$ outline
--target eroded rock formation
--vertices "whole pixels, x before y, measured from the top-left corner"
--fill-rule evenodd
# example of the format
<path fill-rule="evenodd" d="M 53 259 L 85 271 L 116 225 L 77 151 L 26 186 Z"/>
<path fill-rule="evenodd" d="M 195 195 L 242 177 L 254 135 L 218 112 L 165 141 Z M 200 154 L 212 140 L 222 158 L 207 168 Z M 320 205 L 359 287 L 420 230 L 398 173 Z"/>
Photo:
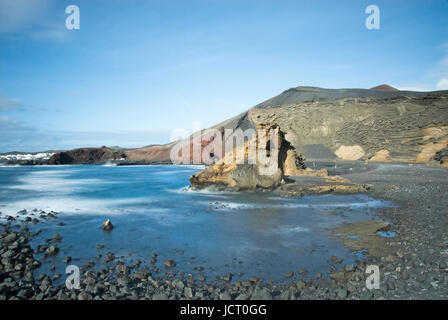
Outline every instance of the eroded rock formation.
<path fill-rule="evenodd" d="M 264 189 L 272 189 L 280 185 L 282 181 L 282 171 L 278 168 L 273 175 L 264 175 L 260 174 L 259 167 L 253 164 L 234 164 L 218 163 L 207 168 L 203 171 L 191 176 L 190 181 L 194 188 L 198 188 L 217 187 L 218 189 L 229 188 L 239 190 L 245 190 L 261 188 Z"/>
<path fill-rule="evenodd" d="M 207 168 L 201 172 L 191 176 L 190 181 L 193 187 L 197 188 L 201 188 L 213 186 L 220 188 L 229 188 L 241 190 L 262 188 L 263 189 L 272 189 L 279 186 L 282 182 L 283 176 L 283 165 L 288 157 L 288 163 L 295 165 L 297 160 L 292 158 L 295 154 L 288 148 L 289 144 L 283 139 L 283 135 L 276 124 L 269 126 L 259 126 L 253 138 L 245 141 L 238 145 L 233 145 L 232 151 L 224 152 L 223 158 L 217 163 Z M 250 162 L 250 158 L 255 160 Z M 273 144 L 275 144 L 275 153 L 274 148 Z"/>
<path fill-rule="evenodd" d="M 304 163 L 304 157 L 285 139 L 284 134 L 276 124 L 270 125 L 261 125 L 257 126 L 257 133 L 253 139 L 236 146 L 231 150 L 225 154 L 222 160 L 200 172 L 191 176 L 190 181 L 194 188 L 218 187 L 218 189 L 227 188 L 239 190 L 258 189 L 268 189 L 273 190 L 283 185 L 287 185 L 286 181 L 288 176 L 299 176 L 314 177 L 318 179 L 320 192 L 329 192 L 333 191 L 342 184 L 347 184 L 344 190 L 348 190 L 351 185 L 349 181 L 339 176 L 329 176 L 325 169 L 317 170 L 312 170 L 306 167 Z M 256 163 L 248 163 L 250 153 L 256 150 Z M 289 189 L 289 195 L 293 192 L 299 192 L 297 190 Z M 239 159 L 238 155 L 245 155 Z M 255 146 L 254 150 L 249 146 Z M 300 192 L 304 192 L 301 188 Z M 265 154 L 267 157 L 263 158 Z"/>

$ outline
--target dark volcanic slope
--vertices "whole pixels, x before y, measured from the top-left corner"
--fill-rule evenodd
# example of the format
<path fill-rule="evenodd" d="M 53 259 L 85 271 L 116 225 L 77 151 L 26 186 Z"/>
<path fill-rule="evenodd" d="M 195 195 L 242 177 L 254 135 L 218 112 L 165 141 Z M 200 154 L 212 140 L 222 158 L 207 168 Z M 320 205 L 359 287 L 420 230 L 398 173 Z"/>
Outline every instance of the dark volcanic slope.
<path fill-rule="evenodd" d="M 82 148 L 56 153 L 48 160 L 48 164 L 86 164 L 93 163 L 102 162 L 110 160 L 118 160 L 126 157 L 125 152 L 118 151 L 105 147 L 99 148 Z"/>
<path fill-rule="evenodd" d="M 309 101 L 333 101 L 340 98 L 359 97 L 388 98 L 405 95 L 408 96 L 415 96 L 429 94 L 424 92 L 403 91 L 395 90 L 384 90 L 385 86 L 395 89 L 387 85 L 383 85 L 370 89 L 330 89 L 305 86 L 301 86 L 289 89 L 278 95 L 255 106 L 259 108 L 275 106 L 280 106 Z"/>

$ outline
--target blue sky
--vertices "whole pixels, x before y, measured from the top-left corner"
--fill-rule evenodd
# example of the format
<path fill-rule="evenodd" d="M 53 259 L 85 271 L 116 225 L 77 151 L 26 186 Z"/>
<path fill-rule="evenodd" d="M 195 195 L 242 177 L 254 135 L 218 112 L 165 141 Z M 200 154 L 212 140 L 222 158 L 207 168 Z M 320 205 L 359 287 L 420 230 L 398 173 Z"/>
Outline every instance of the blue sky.
<path fill-rule="evenodd" d="M 0 152 L 16 150 L 33 151 L 89 146 L 116 145 L 132 147 L 169 142 L 170 132 L 178 127 L 192 131 L 192 121 L 199 120 L 205 128 L 231 117 L 289 88 L 304 85 L 334 88 L 368 88 L 384 83 L 403 89 L 426 90 L 448 89 L 448 0 L 423 1 L 401 0 L 373 1 L 353 0 L 349 1 L 227 0 L 164 0 L 158 1 L 116 0 L 0 0 Z M 365 27 L 366 7 L 375 3 L 380 9 L 380 30 L 369 30 Z M 80 7 L 80 30 L 67 30 L 65 8 L 72 3 Z"/>

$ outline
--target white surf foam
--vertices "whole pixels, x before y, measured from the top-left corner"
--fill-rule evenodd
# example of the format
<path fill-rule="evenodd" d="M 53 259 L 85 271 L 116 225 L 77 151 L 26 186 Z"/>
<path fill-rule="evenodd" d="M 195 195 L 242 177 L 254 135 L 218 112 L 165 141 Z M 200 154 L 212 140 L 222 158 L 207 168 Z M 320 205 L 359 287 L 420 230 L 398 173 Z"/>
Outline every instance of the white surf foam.
<path fill-rule="evenodd" d="M 310 229 L 298 226 L 291 226 L 287 225 L 289 226 L 284 226 L 276 228 L 272 230 L 273 233 L 282 234 L 303 233 L 301 232 L 310 232 Z"/>
<path fill-rule="evenodd" d="M 108 162 L 107 162 L 101 166 L 108 167 L 115 167 L 118 165 L 116 163 Z"/>
<path fill-rule="evenodd" d="M 303 208 L 323 210 L 325 209 L 344 208 L 360 209 L 365 208 L 377 208 L 390 207 L 390 205 L 380 200 L 373 199 L 363 202 L 349 202 L 345 201 L 329 203 L 301 203 L 295 202 L 291 203 L 285 202 L 277 203 L 279 202 L 266 203 L 244 202 L 222 201 L 211 202 L 201 201 L 199 203 L 205 206 L 213 207 L 215 210 L 256 209 L 278 209 L 287 208 L 291 209 L 298 208 Z"/>
<path fill-rule="evenodd" d="M 75 170 L 53 170 L 49 171 L 45 170 L 41 171 L 34 171 L 18 179 L 19 184 L 8 187 L 14 189 L 33 191 L 42 192 L 46 192 L 50 194 L 70 194 L 92 188 L 93 185 L 97 184 L 111 184 L 113 182 L 95 178 L 66 179 L 72 174 L 79 170 L 73 169 Z"/>
<path fill-rule="evenodd" d="M 198 194 L 207 195 L 211 195 L 222 196 L 235 194 L 238 192 L 228 191 L 222 191 L 212 187 L 208 188 L 199 189 L 195 189 L 191 188 L 192 187 L 188 185 L 181 188 L 175 189 L 171 189 L 167 190 L 168 192 L 179 193 L 179 194 L 184 193 Z"/>
<path fill-rule="evenodd" d="M 162 208 L 151 208 L 152 199 L 146 198 L 120 199 L 88 199 L 76 197 L 43 197 L 35 199 L 29 199 L 7 203 L 2 206 L 1 210 L 4 214 L 16 216 L 17 212 L 26 209 L 29 213 L 23 216 L 31 215 L 34 209 L 42 210 L 48 212 L 53 211 L 66 214 L 113 215 L 136 213 L 162 212 L 167 210 Z"/>

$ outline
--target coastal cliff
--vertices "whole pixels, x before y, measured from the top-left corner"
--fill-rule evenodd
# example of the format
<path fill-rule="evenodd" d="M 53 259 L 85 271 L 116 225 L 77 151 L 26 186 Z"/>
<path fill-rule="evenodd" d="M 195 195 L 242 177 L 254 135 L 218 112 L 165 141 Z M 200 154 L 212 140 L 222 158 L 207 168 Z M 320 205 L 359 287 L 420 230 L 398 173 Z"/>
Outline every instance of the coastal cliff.
<path fill-rule="evenodd" d="M 230 129 L 254 129 L 261 125 L 278 124 L 291 147 L 310 161 L 329 160 L 352 160 L 421 163 L 448 166 L 448 91 L 424 92 L 401 91 L 386 85 L 381 85 L 371 89 L 328 89 L 303 86 L 289 89 L 280 94 L 257 105 L 245 112 L 211 127 L 219 130 Z M 86 156 L 86 152 L 81 152 L 73 150 L 54 155 L 51 164 L 81 163 L 93 161 L 112 161 L 120 159 L 137 163 L 170 163 L 170 152 L 176 143 L 163 145 L 152 145 L 138 149 L 124 150 L 118 155 L 112 151 L 87 151 L 92 156 Z"/>
<path fill-rule="evenodd" d="M 61 164 L 89 164 L 116 160 L 125 159 L 126 157 L 125 153 L 121 151 L 116 151 L 112 149 L 105 147 L 99 148 L 80 148 L 67 151 L 59 152 L 52 155 L 48 161 L 48 164 L 52 164 L 56 165 Z"/>

